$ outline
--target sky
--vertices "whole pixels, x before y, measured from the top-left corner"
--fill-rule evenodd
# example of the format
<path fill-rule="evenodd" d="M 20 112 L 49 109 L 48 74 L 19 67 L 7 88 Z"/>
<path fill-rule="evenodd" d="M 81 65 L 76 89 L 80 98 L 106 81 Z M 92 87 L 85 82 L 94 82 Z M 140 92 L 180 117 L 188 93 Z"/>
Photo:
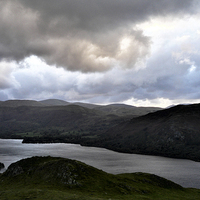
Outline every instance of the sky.
<path fill-rule="evenodd" d="M 194 0 L 93 0 L 0 0 L 0 101 L 12 99 L 30 99 L 34 100 L 55 99 L 60 99 L 70 102 L 81 102 L 101 104 L 124 103 L 135 106 L 152 106 L 165 107 L 178 104 L 200 103 L 200 1 Z"/>

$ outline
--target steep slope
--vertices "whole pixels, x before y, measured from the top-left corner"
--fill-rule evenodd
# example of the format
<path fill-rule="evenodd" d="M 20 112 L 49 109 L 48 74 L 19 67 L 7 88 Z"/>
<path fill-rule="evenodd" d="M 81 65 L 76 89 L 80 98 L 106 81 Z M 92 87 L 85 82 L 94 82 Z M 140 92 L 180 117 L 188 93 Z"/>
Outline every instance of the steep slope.
<path fill-rule="evenodd" d="M 71 199 L 75 200 L 82 199 L 88 199 L 90 200 L 97 199 L 101 200 L 106 199 L 111 199 L 116 200 L 127 199 L 197 199 L 200 197 L 199 190 L 191 189 L 185 189 L 174 183 L 158 176 L 149 174 L 140 173 L 112 175 L 80 162 L 63 158 L 43 157 L 31 157 L 33 158 L 24 159 L 10 165 L 8 169 L 0 176 L 0 198 L 9 200 L 10 199 L 39 199 Z"/>
<path fill-rule="evenodd" d="M 136 153 L 148 154 L 182 158 L 186 158 L 195 160 L 200 161 L 200 104 L 196 104 L 192 105 L 181 105 L 177 106 L 167 109 L 148 114 L 137 118 L 133 118 L 131 121 L 120 124 L 101 135 L 101 140 L 96 142 L 95 146 L 100 146 L 108 148 L 114 150 L 123 152 Z"/>

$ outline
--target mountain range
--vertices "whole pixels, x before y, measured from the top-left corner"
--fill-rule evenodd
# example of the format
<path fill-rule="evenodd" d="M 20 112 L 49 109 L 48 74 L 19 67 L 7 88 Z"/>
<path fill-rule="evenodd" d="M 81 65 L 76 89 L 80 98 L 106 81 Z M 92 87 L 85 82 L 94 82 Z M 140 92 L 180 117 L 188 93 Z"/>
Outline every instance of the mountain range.
<path fill-rule="evenodd" d="M 161 108 L 157 107 L 137 107 L 124 104 L 119 104 L 101 105 L 93 104 L 77 102 L 73 102 L 71 103 L 63 100 L 55 99 L 49 99 L 40 101 L 30 100 L 14 100 L 0 101 L 0 107 L 15 107 L 26 106 L 37 107 L 56 106 L 62 106 L 75 105 L 90 109 L 98 110 L 104 112 L 106 113 L 104 114 L 113 114 L 121 116 L 127 115 L 138 116 L 146 114 L 150 112 L 155 112 L 153 111 L 161 110 Z"/>
<path fill-rule="evenodd" d="M 22 138 L 24 143 L 33 143 L 37 142 L 44 143 L 54 142 L 77 143 L 82 145 L 102 147 L 120 152 L 156 155 L 178 158 L 185 158 L 200 161 L 200 104 L 180 105 L 174 106 L 166 109 L 137 107 L 121 104 L 99 105 L 80 103 L 71 103 L 60 100 L 51 99 L 42 101 L 13 100 L 0 102 L 0 138 Z"/>
<path fill-rule="evenodd" d="M 139 108 L 122 104 L 118 105 L 111 105 L 103 106 L 91 104 L 79 103 L 70 103 L 65 101 L 53 99 L 41 101 L 25 100 L 12 100 L 0 102 L 0 137 L 5 138 L 24 138 L 24 136 L 37 136 L 42 134 L 58 136 L 58 132 L 63 136 L 70 135 L 73 131 L 74 136 L 86 134 L 95 135 L 108 129 L 109 128 L 122 122 L 130 119 L 134 116 L 138 116 L 144 113 L 153 112 L 154 110 L 158 110 L 161 108 Z"/>

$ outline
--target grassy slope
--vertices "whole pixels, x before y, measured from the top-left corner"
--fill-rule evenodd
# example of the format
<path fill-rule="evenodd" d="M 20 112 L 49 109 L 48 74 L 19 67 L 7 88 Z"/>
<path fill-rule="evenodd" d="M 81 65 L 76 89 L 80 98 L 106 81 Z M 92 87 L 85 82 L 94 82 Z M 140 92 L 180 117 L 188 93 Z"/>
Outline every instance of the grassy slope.
<path fill-rule="evenodd" d="M 83 199 L 92 200 L 101 200 L 110 199 L 114 200 L 145 199 L 175 199 L 189 199 L 200 199 L 200 190 L 194 189 L 186 189 L 170 181 L 154 175 L 142 173 L 125 174 L 115 175 L 109 174 L 97 169 L 80 162 L 63 158 L 41 157 L 32 157 L 34 158 L 25 159 L 12 164 L 0 177 L 0 200 L 16 200 L 33 199 L 42 200 L 49 199 L 53 200 L 56 199 L 85 200 Z"/>

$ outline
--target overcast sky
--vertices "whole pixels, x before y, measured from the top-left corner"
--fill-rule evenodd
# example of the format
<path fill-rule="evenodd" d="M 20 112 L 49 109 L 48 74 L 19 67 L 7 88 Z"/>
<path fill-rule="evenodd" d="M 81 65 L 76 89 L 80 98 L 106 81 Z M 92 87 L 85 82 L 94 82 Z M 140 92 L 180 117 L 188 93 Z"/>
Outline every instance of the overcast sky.
<path fill-rule="evenodd" d="M 27 99 L 40 100 L 55 98 L 73 102 L 77 101 L 100 104 L 119 103 L 125 103 L 137 106 L 156 106 L 165 107 L 172 104 L 200 102 L 200 4 L 198 0 L 55 0 L 0 0 L 0 100 L 17 99 Z"/>

